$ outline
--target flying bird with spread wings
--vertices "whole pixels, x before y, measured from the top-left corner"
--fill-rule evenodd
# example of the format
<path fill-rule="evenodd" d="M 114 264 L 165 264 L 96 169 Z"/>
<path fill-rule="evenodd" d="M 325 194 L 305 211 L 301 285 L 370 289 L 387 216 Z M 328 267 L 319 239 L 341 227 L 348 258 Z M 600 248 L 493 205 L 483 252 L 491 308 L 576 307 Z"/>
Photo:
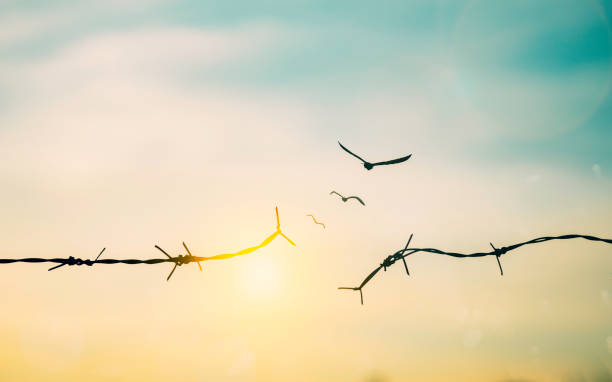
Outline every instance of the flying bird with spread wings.
<path fill-rule="evenodd" d="M 322 225 L 324 229 L 326 228 L 325 224 L 321 222 L 318 222 L 312 214 L 308 214 L 305 216 L 310 216 L 314 222 L 315 224 Z"/>
<path fill-rule="evenodd" d="M 330 195 L 334 194 L 339 195 L 343 202 L 347 202 L 350 199 L 355 199 L 364 206 L 365 206 L 365 204 L 362 199 L 357 196 L 353 196 L 345 197 L 337 192 L 336 191 L 332 191 L 331 193 L 330 191 Z"/>
<path fill-rule="evenodd" d="M 362 161 L 364 166 L 367 170 L 371 170 L 374 166 L 385 165 L 395 164 L 404 162 L 410 158 L 412 154 L 399 158 L 387 161 L 381 162 L 372 163 L 365 160 L 352 152 L 338 141 L 338 143 L 343 150 Z"/>

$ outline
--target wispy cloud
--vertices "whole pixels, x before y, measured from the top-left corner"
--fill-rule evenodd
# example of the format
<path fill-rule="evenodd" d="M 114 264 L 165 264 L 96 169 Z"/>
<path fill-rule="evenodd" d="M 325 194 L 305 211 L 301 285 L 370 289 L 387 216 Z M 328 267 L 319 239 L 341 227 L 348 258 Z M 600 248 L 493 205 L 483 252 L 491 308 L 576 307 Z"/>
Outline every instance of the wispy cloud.
<path fill-rule="evenodd" d="M 22 43 L 30 39 L 39 37 L 70 20 L 72 16 L 62 11 L 52 11 L 32 13 L 33 12 L 15 11 L 5 13 L 0 15 L 0 49 Z"/>
<path fill-rule="evenodd" d="M 5 80 L 10 82 L 15 88 L 25 87 L 37 94 L 44 90 L 60 93 L 67 90 L 87 86 L 96 81 L 119 80 L 130 82 L 144 79 L 154 82 L 172 79 L 181 74 L 185 75 L 196 70 L 202 71 L 237 60 L 247 61 L 259 54 L 263 54 L 281 38 L 282 32 L 269 25 L 249 25 L 244 27 L 227 29 L 174 27 L 134 28 L 89 36 L 62 47 L 47 56 L 34 61 L 20 60 L 5 63 Z"/>

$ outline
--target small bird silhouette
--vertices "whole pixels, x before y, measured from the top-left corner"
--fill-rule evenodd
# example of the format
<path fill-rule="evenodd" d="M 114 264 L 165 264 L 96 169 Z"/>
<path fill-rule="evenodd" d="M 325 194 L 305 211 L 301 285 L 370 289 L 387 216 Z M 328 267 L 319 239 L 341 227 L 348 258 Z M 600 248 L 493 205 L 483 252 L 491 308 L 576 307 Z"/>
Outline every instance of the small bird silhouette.
<path fill-rule="evenodd" d="M 309 216 L 313 219 L 314 223 L 319 224 L 317 225 L 322 225 L 324 229 L 326 228 L 325 224 L 317 221 L 313 215 L 309 214 L 305 215 L 308 216 Z"/>
<path fill-rule="evenodd" d="M 395 164 L 403 162 L 407 160 L 411 157 L 412 154 L 407 155 L 407 156 L 387 161 L 381 162 L 371 163 L 364 160 L 364 159 L 357 155 L 352 152 L 344 146 L 338 141 L 338 143 L 343 150 L 362 161 L 364 166 L 367 170 L 371 170 L 374 166 L 384 165 Z"/>
<path fill-rule="evenodd" d="M 335 191 L 330 192 L 330 195 L 335 194 L 341 197 L 341 198 L 343 202 L 347 202 L 350 199 L 355 199 L 359 202 L 364 206 L 365 206 L 365 204 L 362 200 L 362 199 L 357 196 L 353 196 L 345 197 Z"/>

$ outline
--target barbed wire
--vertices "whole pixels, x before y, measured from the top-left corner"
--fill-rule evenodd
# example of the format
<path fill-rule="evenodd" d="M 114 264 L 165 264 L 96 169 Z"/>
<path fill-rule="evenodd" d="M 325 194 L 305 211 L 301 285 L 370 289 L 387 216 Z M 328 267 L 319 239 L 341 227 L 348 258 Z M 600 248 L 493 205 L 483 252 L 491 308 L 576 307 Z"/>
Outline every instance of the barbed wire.
<path fill-rule="evenodd" d="M 185 243 L 182 243 L 187 252 L 187 255 L 170 256 L 167 252 L 157 245 L 154 246 L 168 258 L 138 259 L 99 259 L 106 248 L 103 249 L 94 260 L 77 258 L 71 256 L 67 258 L 31 258 L 9 259 L 0 259 L 0 264 L 19 263 L 55 263 L 59 264 L 48 269 L 50 271 L 57 269 L 66 265 L 71 266 L 81 266 L 83 265 L 92 266 L 96 264 L 127 264 L 131 265 L 140 264 L 145 264 L 150 265 L 164 263 L 174 263 L 174 266 L 167 278 L 168 281 L 178 266 L 194 262 L 198 264 L 200 270 L 202 270 L 201 262 L 212 260 L 222 260 L 251 253 L 267 245 L 271 242 L 279 235 L 283 237 L 291 244 L 295 247 L 295 243 L 290 239 L 281 231 L 277 206 L 275 209 L 277 226 L 275 232 L 270 235 L 258 245 L 244 249 L 238 252 L 222 254 L 206 257 L 193 256 Z"/>
<path fill-rule="evenodd" d="M 363 296 L 362 289 L 381 269 L 385 270 L 399 260 L 402 260 L 407 275 L 410 276 L 409 270 L 405 258 L 419 252 L 431 253 L 460 258 L 469 258 L 476 257 L 495 256 L 500 270 L 501 276 L 503 276 L 503 269 L 500 261 L 500 257 L 508 252 L 526 245 L 535 244 L 553 240 L 563 240 L 581 238 L 586 240 L 603 242 L 608 244 L 612 244 L 612 239 L 606 239 L 588 235 L 572 234 L 557 236 L 546 236 L 515 244 L 498 248 L 491 243 L 489 243 L 493 250 L 489 252 L 462 253 L 456 252 L 449 252 L 433 248 L 409 248 L 413 235 L 411 234 L 405 247 L 391 255 L 386 257 L 383 262 L 366 277 L 358 287 L 340 287 L 337 289 L 359 291 L 362 305 L 363 305 Z"/>

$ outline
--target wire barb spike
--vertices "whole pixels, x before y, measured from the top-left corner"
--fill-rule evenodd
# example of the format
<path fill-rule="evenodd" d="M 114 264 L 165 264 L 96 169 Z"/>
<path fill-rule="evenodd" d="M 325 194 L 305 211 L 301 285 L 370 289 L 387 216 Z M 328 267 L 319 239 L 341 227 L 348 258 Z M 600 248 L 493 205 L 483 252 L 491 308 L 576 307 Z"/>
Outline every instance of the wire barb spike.
<path fill-rule="evenodd" d="M 50 271 L 57 269 L 66 265 L 70 266 L 75 265 L 79 266 L 82 265 L 92 266 L 97 263 L 99 258 L 105 250 L 107 248 L 103 248 L 93 262 L 89 259 L 84 260 L 80 258 L 76 258 L 72 256 L 64 259 L 56 259 L 52 260 L 52 261 L 61 263 L 57 265 L 48 269 Z"/>
<path fill-rule="evenodd" d="M 102 254 L 105 250 L 106 248 L 104 247 L 95 259 L 94 262 L 95 263 L 96 263 Z"/>
<path fill-rule="evenodd" d="M 387 256 L 383 262 L 366 276 L 358 287 L 351 288 L 349 287 L 342 287 L 338 289 L 360 290 L 360 291 L 381 269 L 385 270 L 401 258 L 403 261 L 406 256 L 421 252 L 447 256 L 457 258 L 474 258 L 490 256 L 495 256 L 497 260 L 501 275 L 503 276 L 503 269 L 499 258 L 508 252 L 519 248 L 523 246 L 541 243 L 554 240 L 565 240 L 581 238 L 585 240 L 612 244 L 612 239 L 602 238 L 590 235 L 576 234 L 567 234 L 556 236 L 545 236 L 514 244 L 497 248 L 491 243 L 490 244 L 494 251 L 486 252 L 463 253 L 457 252 L 445 251 L 433 248 L 412 248 L 408 249 L 408 245 L 402 250 L 397 251 L 393 255 Z M 404 260 L 406 271 L 408 272 L 407 266 Z"/>
<path fill-rule="evenodd" d="M 167 279 L 168 282 L 169 280 L 175 271 L 177 266 L 178 266 L 178 263 L 175 263 L 173 268 L 172 269 L 172 270 L 168 276 Z"/>
<path fill-rule="evenodd" d="M 405 247 L 403 252 L 402 253 L 402 259 L 405 270 L 408 276 L 410 276 L 410 275 L 405 258 L 406 255 L 403 254 L 408 250 L 408 248 L 413 236 L 412 232 Z"/>
<path fill-rule="evenodd" d="M 198 264 L 200 271 L 202 271 L 203 270 L 201 265 L 200 262 L 200 261 L 195 260 L 193 255 L 191 253 L 189 249 L 186 245 L 185 242 L 182 242 L 183 246 L 186 250 L 188 254 L 192 259 L 193 260 Z"/>
<path fill-rule="evenodd" d="M 280 222 L 279 218 L 278 207 L 275 207 L 276 218 L 277 224 L 277 228 L 276 232 L 286 239 L 291 245 L 296 246 L 296 244 L 281 231 L 280 226 Z"/>
<path fill-rule="evenodd" d="M 493 249 L 497 260 L 501 275 L 502 277 L 503 275 L 503 269 L 500 260 L 501 253 L 499 249 L 497 249 L 491 242 L 490 245 Z"/>
<path fill-rule="evenodd" d="M 160 247 L 157 245 L 153 246 L 156 248 L 160 251 L 170 259 L 172 259 L 172 257 L 165 251 Z"/>

